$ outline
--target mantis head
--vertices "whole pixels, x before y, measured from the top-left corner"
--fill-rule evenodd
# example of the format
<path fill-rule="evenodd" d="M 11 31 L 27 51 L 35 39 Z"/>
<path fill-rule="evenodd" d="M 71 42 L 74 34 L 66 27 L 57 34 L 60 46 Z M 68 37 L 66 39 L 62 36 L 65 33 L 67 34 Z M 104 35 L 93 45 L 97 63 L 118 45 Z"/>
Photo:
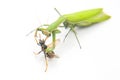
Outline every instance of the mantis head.
<path fill-rule="evenodd" d="M 44 35 L 48 37 L 52 35 L 51 34 L 47 29 L 41 28 L 37 28 L 37 31 L 41 31 Z"/>

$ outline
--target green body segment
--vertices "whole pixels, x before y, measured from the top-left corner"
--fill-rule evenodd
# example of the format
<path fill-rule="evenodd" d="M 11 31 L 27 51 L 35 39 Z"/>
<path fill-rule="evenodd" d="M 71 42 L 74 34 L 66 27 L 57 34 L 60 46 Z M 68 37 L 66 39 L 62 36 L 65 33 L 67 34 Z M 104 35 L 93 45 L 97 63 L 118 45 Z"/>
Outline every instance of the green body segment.
<path fill-rule="evenodd" d="M 56 34 L 54 30 L 52 33 L 52 36 L 53 48 L 55 48 L 55 46 Z"/>
<path fill-rule="evenodd" d="M 82 11 L 70 14 L 67 14 L 63 15 L 66 19 L 66 21 L 71 22 L 77 22 L 85 20 L 90 18 L 91 17 L 92 17 L 102 12 L 102 8 L 96 8 L 98 9 L 94 9 L 86 10 Z"/>
<path fill-rule="evenodd" d="M 102 12 L 98 14 L 99 15 L 94 16 L 91 18 L 87 19 L 88 22 L 95 23 L 101 22 L 106 20 L 110 18 L 110 16 Z"/>
<path fill-rule="evenodd" d="M 64 22 L 67 22 L 69 24 L 75 24 L 77 26 L 89 26 L 95 23 L 101 22 L 106 20 L 110 18 L 110 16 L 104 13 L 103 14 L 103 9 L 101 8 L 97 8 L 95 9 L 91 9 L 82 11 L 69 14 L 66 14 L 59 17 L 56 21 L 49 25 L 47 29 L 46 30 L 50 32 L 55 31 L 53 30 L 57 29 L 57 26 L 58 28 L 60 24 Z"/>
<path fill-rule="evenodd" d="M 62 16 L 60 17 L 54 22 L 48 26 L 47 30 L 50 32 L 54 31 L 56 28 L 57 30 L 57 28 L 61 23 L 65 21 L 65 18 Z"/>

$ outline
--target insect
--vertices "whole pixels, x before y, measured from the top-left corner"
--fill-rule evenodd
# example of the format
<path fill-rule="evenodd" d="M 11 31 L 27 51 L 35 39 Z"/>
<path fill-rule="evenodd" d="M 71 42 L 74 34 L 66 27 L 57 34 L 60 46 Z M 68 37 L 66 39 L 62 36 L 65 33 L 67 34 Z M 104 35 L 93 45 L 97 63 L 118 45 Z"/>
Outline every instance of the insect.
<path fill-rule="evenodd" d="M 54 58 L 58 58 L 57 54 L 56 56 L 51 46 L 53 45 L 51 45 L 52 43 L 48 45 L 45 44 L 45 41 L 47 40 L 41 39 L 41 37 L 39 33 L 39 39 L 36 38 L 38 38 L 37 34 L 35 38 L 35 39 L 37 43 L 38 46 L 41 46 L 41 51 L 40 51 L 36 53 L 34 52 L 35 55 L 37 55 L 41 53 L 42 51 L 44 54 L 46 65 L 45 73 L 47 70 L 48 66 L 48 62 L 47 58 L 51 58 L 49 59 Z M 56 42 L 59 41 L 58 39 Z"/>
<path fill-rule="evenodd" d="M 56 56 L 53 50 L 55 49 L 56 45 L 56 34 L 60 33 L 61 32 L 58 28 L 63 22 L 63 27 L 65 28 L 69 28 L 69 30 L 67 34 L 65 35 L 65 39 L 69 33 L 70 32 L 72 31 L 74 33 L 78 43 L 81 49 L 81 46 L 78 38 L 77 35 L 76 31 L 73 29 L 76 27 L 85 27 L 90 26 L 97 23 L 102 22 L 109 19 L 111 16 L 108 15 L 104 13 L 102 8 L 98 8 L 86 10 L 82 11 L 69 14 L 61 15 L 59 11 L 55 8 L 56 11 L 60 16 L 57 20 L 50 24 L 44 24 L 39 27 L 35 29 L 35 32 L 34 37 L 37 44 L 37 45 L 41 46 L 41 51 L 37 52 L 39 53 L 34 53 L 37 55 L 41 53 L 42 52 L 43 52 L 45 57 L 46 67 L 45 71 L 47 71 L 48 65 L 48 60 L 46 59 L 50 58 L 54 58 L 59 56 Z M 52 37 L 52 43 L 50 45 L 46 45 L 46 43 L 45 45 L 46 41 L 51 35 Z M 39 31 L 43 33 L 41 34 L 43 34 L 47 37 L 45 39 L 41 39 L 40 35 L 40 33 L 38 38 L 38 33 Z M 43 28 L 43 26 L 48 26 L 47 28 Z M 34 30 L 30 32 L 31 34 Z"/>
<path fill-rule="evenodd" d="M 40 31 L 46 36 L 46 39 L 52 35 L 53 48 L 55 48 L 56 33 L 57 34 L 61 32 L 58 28 L 59 27 L 62 22 L 65 28 L 69 28 L 69 30 L 65 37 L 65 39 L 71 30 L 73 33 L 74 33 L 78 43 L 81 49 L 80 43 L 75 30 L 73 29 L 76 27 L 84 27 L 92 25 L 96 23 L 102 22 L 109 19 L 110 17 L 110 16 L 104 13 L 102 8 L 98 8 L 86 10 L 82 11 L 69 14 L 61 15 L 57 9 L 55 7 L 55 9 L 58 13 L 60 16 L 58 19 L 51 24 L 50 25 L 46 24 L 48 25 L 41 25 L 44 26 L 49 26 L 46 28 L 39 27 L 36 29 L 36 33 L 35 36 L 39 30 Z"/>

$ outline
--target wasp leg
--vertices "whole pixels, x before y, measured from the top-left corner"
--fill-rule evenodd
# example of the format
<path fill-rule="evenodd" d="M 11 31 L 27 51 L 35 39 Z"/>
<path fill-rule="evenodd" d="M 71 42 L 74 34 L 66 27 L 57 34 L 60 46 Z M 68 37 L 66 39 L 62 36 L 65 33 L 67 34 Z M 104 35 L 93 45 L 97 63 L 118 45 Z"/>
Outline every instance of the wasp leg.
<path fill-rule="evenodd" d="M 43 51 L 38 51 L 40 52 L 35 53 L 37 52 L 32 52 L 36 55 L 37 55 L 41 53 Z"/>
<path fill-rule="evenodd" d="M 34 37 L 37 44 L 38 44 L 37 37 L 37 28 L 35 31 Z"/>
<path fill-rule="evenodd" d="M 46 65 L 45 73 L 47 70 L 48 66 L 48 62 L 46 53 L 44 53 Z"/>

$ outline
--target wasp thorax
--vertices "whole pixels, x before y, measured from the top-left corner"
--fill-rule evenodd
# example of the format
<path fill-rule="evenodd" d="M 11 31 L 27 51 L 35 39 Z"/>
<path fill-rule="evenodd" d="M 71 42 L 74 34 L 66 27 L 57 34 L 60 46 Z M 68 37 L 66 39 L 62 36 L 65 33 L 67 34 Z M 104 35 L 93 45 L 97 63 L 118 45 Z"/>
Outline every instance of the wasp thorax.
<path fill-rule="evenodd" d="M 45 41 L 43 40 L 39 40 L 39 44 L 41 45 L 44 45 L 45 43 Z"/>

